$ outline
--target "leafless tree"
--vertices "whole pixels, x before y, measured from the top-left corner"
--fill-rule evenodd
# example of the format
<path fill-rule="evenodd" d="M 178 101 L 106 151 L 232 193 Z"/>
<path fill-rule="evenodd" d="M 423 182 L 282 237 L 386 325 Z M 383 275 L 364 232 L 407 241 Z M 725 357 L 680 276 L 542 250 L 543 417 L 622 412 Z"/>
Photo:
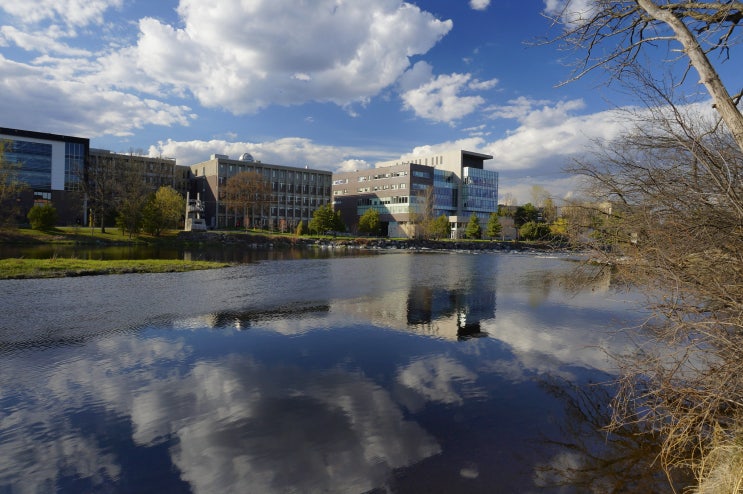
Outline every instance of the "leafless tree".
<path fill-rule="evenodd" d="M 565 0 L 553 3 L 558 6 L 545 13 L 554 23 L 563 29 L 553 42 L 557 41 L 567 48 L 580 50 L 581 55 L 570 80 L 574 80 L 599 67 L 608 68 L 614 77 L 621 79 L 640 59 L 640 54 L 647 48 L 665 43 L 673 50 L 678 51 L 677 60 L 685 61 L 686 73 L 693 68 L 714 102 L 715 107 L 731 134 L 739 149 L 743 150 L 743 116 L 737 106 L 741 97 L 740 88 L 733 88 L 734 97 L 723 83 L 709 56 L 715 54 L 723 62 L 740 40 L 739 28 L 743 19 L 743 2 L 731 1 L 671 1 L 645 0 L 623 1 L 595 0 L 591 1 Z"/>
<path fill-rule="evenodd" d="M 249 226 L 262 211 L 270 205 L 272 195 L 270 182 L 265 179 L 259 172 L 241 172 L 229 178 L 220 192 L 220 197 L 228 209 L 234 211 L 236 216 L 235 221 L 237 221 L 238 214 L 242 216 L 245 229 L 248 229 Z"/>
<path fill-rule="evenodd" d="M 721 448 L 734 448 L 743 436 L 743 364 L 740 353 L 743 348 L 743 153 L 729 132 L 696 106 L 674 104 L 669 88 L 646 77 L 642 97 L 650 109 L 633 114 L 636 125 L 618 140 L 601 145 L 596 155 L 574 165 L 573 171 L 589 179 L 596 202 L 609 201 L 614 229 L 613 246 L 630 261 L 619 265 L 619 275 L 646 288 L 656 315 L 655 324 L 646 328 L 655 334 L 658 345 L 623 360 L 623 383 L 615 404 L 615 426 L 644 422 L 664 441 L 660 458 L 668 473 L 688 469 L 698 476 L 700 493 L 714 479 L 724 477 L 734 485 L 743 483 L 743 446 L 730 455 L 720 455 Z M 739 492 L 725 487 L 717 492 Z"/>
<path fill-rule="evenodd" d="M 20 166 L 5 159 L 5 150 L 8 143 L 4 141 L 0 141 L 0 226 L 4 226 L 15 222 L 20 209 L 19 204 L 20 194 L 27 188 L 25 184 L 19 180 L 18 173 Z"/>

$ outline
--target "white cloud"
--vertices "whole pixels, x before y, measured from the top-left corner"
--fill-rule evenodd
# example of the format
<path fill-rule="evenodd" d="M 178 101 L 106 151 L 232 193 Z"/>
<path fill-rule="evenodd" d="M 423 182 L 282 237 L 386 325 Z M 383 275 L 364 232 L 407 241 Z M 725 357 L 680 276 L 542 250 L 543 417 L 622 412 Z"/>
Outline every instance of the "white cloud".
<path fill-rule="evenodd" d="M 476 79 L 471 82 L 468 87 L 473 90 L 488 90 L 493 88 L 499 83 L 498 79 L 493 78 L 493 79 L 482 81 Z"/>
<path fill-rule="evenodd" d="M 25 24 L 37 23 L 45 21 L 50 21 L 76 27 L 82 27 L 91 24 L 99 24 L 103 22 L 104 13 L 111 8 L 121 8 L 124 0 L 38 0 L 30 1 L 8 0 L 0 0 L 0 8 L 16 18 Z"/>
<path fill-rule="evenodd" d="M 59 35 L 51 30 L 48 32 L 36 32 L 30 33 L 22 31 L 12 26 L 0 26 L 0 46 L 7 45 L 12 43 L 26 51 L 37 51 L 41 53 L 55 53 L 67 56 L 91 56 L 88 50 L 74 48 L 57 40 Z"/>
<path fill-rule="evenodd" d="M 594 16 L 599 8 L 597 0 L 545 0 L 545 14 L 551 17 L 558 18 L 567 28 L 577 27 L 583 24 Z"/>
<path fill-rule="evenodd" d="M 402 97 L 405 108 L 411 110 L 419 117 L 438 122 L 452 122 L 460 119 L 476 110 L 485 100 L 480 96 L 464 96 L 459 94 L 467 88 L 472 75 L 454 73 L 450 75 L 440 75 L 415 88 L 404 91 Z"/>
<path fill-rule="evenodd" d="M 469 4 L 472 9 L 477 10 L 486 10 L 490 4 L 490 0 L 470 0 Z"/>
<path fill-rule="evenodd" d="M 376 155 L 379 151 L 348 148 L 318 144 L 307 138 L 289 137 L 272 141 L 260 142 L 233 142 L 215 139 L 208 141 L 197 140 L 193 141 L 162 141 L 150 147 L 149 154 L 155 156 L 159 155 L 175 157 L 179 164 L 188 165 L 206 160 L 214 153 L 237 157 L 246 152 L 251 153 L 255 159 L 267 163 L 314 168 L 334 171 L 339 170 L 351 170 L 369 168 L 369 163 L 357 156 Z"/>
<path fill-rule="evenodd" d="M 104 88 L 97 90 L 78 81 L 47 80 L 43 69 L 13 62 L 0 56 L 0 71 L 4 76 L 0 81 L 0 114 L 13 115 L 13 127 L 91 137 L 107 134 L 128 135 L 135 129 L 150 125 L 187 125 L 193 117 L 188 107 L 170 105 L 157 100 L 140 98 L 132 94 Z M 37 115 L 44 115 L 41 124 Z"/>
<path fill-rule="evenodd" d="M 286 0 L 248 4 L 235 0 L 226 0 L 215 5 L 193 0 L 182 0 L 178 9 L 184 28 L 176 28 L 151 18 L 141 20 L 138 47 L 138 65 L 153 78 L 177 90 L 191 92 L 204 106 L 225 108 L 236 114 L 252 113 L 271 104 L 294 105 L 311 101 L 332 102 L 342 106 L 352 103 L 364 103 L 397 80 L 409 66 L 411 56 L 424 54 L 452 28 L 452 21 L 441 21 L 413 5 L 399 1 L 354 2 L 340 3 L 330 0 L 302 3 Z"/>

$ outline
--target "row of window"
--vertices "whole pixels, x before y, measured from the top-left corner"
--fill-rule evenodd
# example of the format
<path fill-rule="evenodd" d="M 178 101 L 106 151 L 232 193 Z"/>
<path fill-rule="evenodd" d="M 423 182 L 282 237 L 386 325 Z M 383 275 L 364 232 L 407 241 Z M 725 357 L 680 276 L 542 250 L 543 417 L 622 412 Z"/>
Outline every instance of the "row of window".
<path fill-rule="evenodd" d="M 407 169 L 402 171 L 390 172 L 381 174 L 377 174 L 365 176 L 358 177 L 358 182 L 363 182 L 371 180 L 376 180 L 393 178 L 407 176 L 408 174 Z M 347 181 L 343 183 L 347 183 Z"/>
<path fill-rule="evenodd" d="M 357 189 L 356 193 L 366 193 L 379 191 L 384 190 L 389 190 L 406 189 L 406 183 L 402 183 L 400 184 L 387 184 L 378 186 L 370 187 L 361 187 Z M 333 195 L 343 195 L 348 193 L 348 189 L 341 189 L 333 191 Z"/>
<path fill-rule="evenodd" d="M 304 172 L 249 166 L 220 164 L 219 174 L 220 176 L 235 174 L 241 172 L 256 172 L 262 174 L 264 177 L 277 179 L 282 182 L 288 182 L 297 183 L 302 182 L 317 183 L 321 185 L 330 185 L 331 177 L 329 174 L 320 174 L 312 172 Z M 205 167 L 202 167 L 202 177 L 205 173 Z M 198 170 L 194 170 L 195 175 L 198 176 Z"/>

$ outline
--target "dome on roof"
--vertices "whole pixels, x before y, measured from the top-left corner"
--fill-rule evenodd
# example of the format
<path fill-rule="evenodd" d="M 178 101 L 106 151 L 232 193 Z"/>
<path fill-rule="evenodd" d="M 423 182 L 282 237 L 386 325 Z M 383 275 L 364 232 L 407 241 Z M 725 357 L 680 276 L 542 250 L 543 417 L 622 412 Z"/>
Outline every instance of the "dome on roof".
<path fill-rule="evenodd" d="M 252 155 L 251 154 L 246 152 L 241 155 L 239 159 L 240 161 L 253 162 L 255 161 Z"/>

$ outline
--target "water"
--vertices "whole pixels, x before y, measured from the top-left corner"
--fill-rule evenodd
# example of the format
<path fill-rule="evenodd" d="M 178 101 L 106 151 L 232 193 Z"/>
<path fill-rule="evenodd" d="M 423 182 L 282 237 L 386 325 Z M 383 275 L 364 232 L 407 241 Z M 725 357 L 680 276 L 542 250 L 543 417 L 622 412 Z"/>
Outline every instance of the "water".
<path fill-rule="evenodd" d="M 593 470 L 602 456 L 637 455 L 642 445 L 625 452 L 627 446 L 596 430 L 609 394 L 595 383 L 609 381 L 617 371 L 606 351 L 630 351 L 633 343 L 621 328 L 636 324 L 644 317 L 633 294 L 613 289 L 608 274 L 591 273 L 576 287 L 576 262 L 531 255 L 397 252 L 371 256 L 265 261 L 218 270 L 185 273 L 0 281 L 0 492 L 138 492 L 283 492 L 584 492 L 572 471 L 584 465 L 593 483 L 603 488 L 617 476 L 648 475 L 651 457 L 619 472 Z M 567 479 L 573 486 L 555 486 Z"/>

